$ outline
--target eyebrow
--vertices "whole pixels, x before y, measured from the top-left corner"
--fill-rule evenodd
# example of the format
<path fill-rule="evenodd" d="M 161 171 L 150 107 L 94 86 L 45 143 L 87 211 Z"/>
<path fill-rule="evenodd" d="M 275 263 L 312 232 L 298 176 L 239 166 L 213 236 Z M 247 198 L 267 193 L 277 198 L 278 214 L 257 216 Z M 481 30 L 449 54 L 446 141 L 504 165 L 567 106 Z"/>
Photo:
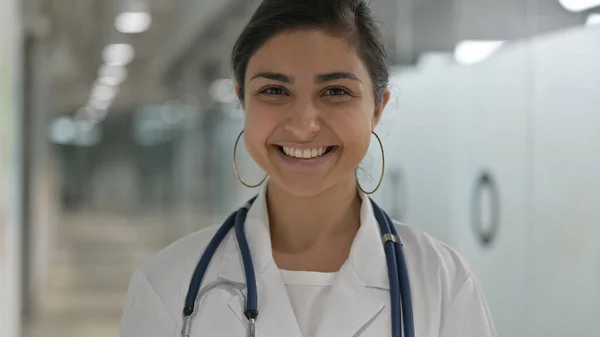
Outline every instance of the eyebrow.
<path fill-rule="evenodd" d="M 351 73 L 345 72 L 332 72 L 334 73 L 320 74 L 316 76 L 315 77 L 315 83 L 322 83 L 340 79 L 348 79 L 357 81 L 362 82 L 357 76 Z"/>
<path fill-rule="evenodd" d="M 264 78 L 276 81 L 281 82 L 292 84 L 295 80 L 291 77 L 280 73 L 266 72 L 262 72 L 253 76 L 250 80 L 250 81 L 257 78 Z"/>
<path fill-rule="evenodd" d="M 357 81 L 362 82 L 357 76 L 351 73 L 347 72 L 331 72 L 333 73 L 319 74 L 315 76 L 314 83 L 318 84 L 322 83 L 336 80 L 341 79 L 348 79 Z M 276 81 L 290 84 L 294 83 L 294 78 L 290 76 L 284 74 L 271 72 L 262 72 L 253 76 L 250 81 L 257 78 L 264 78 Z"/>

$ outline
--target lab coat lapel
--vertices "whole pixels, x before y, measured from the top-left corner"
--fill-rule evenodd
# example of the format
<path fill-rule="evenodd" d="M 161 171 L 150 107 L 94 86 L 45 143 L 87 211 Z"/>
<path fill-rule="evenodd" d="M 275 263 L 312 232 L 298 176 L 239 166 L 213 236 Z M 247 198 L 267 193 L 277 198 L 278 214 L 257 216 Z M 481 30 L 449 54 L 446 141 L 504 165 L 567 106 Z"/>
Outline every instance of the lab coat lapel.
<path fill-rule="evenodd" d="M 256 335 L 266 337 L 279 337 L 283 336 L 296 337 L 302 337 L 289 297 L 279 270 L 273 260 L 267 208 L 266 203 L 266 192 L 264 188 L 259 195 L 248 213 L 245 225 L 245 230 L 255 269 L 258 291 L 258 306 L 259 314 L 256 321 Z M 233 230 L 229 235 L 226 249 L 219 277 L 246 285 L 241 256 Z M 248 322 L 244 314 L 244 301 L 242 295 L 232 295 L 228 303 L 233 314 L 246 326 Z"/>
<path fill-rule="evenodd" d="M 284 283 L 279 270 L 274 263 L 267 268 L 259 282 L 259 293 L 263 298 L 258 300 L 261 304 L 260 314 L 257 320 L 257 336 L 276 337 L 286 336 L 293 337 L 302 337 L 300 329 Z"/>
<path fill-rule="evenodd" d="M 384 291 L 389 293 L 389 284 L 385 256 L 378 226 L 373 214 L 372 207 L 368 198 L 363 193 L 361 212 L 361 226 L 354 240 L 349 257 L 340 270 L 329 295 L 323 316 L 315 337 L 329 337 L 334 336 L 345 337 L 355 336 L 365 329 L 368 325 L 386 307 L 386 302 L 378 292 Z"/>
<path fill-rule="evenodd" d="M 385 305 L 384 301 L 375 297 L 361 281 L 350 264 L 346 264 L 340 271 L 332 288 L 317 332 L 315 337 L 328 337 L 332 336 L 347 337 L 355 336 L 360 331 L 380 313 Z"/>

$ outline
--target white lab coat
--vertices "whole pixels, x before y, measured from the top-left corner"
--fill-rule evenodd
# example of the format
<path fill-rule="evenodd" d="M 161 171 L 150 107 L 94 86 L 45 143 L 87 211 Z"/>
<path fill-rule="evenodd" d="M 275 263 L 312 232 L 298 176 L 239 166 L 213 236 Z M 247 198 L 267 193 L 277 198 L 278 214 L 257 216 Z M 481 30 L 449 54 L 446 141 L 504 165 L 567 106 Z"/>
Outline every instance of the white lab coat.
<path fill-rule="evenodd" d="M 401 224 L 395 224 L 403 243 L 411 285 L 416 337 L 496 337 L 494 326 L 482 292 L 477 280 L 464 261 L 453 249 L 422 232 Z M 369 202 L 362 202 L 361 226 L 357 234 L 347 261 L 340 270 L 332 287 L 315 337 L 378 337 L 391 336 L 391 317 L 387 266 L 378 227 Z M 216 226 L 192 234 L 172 244 L 135 271 L 131 281 L 124 311 L 120 337 L 163 337 L 180 336 L 182 328 L 182 310 L 190 278 L 205 247 L 216 231 Z M 259 310 L 256 326 L 256 337 L 302 337 L 279 270 L 272 257 L 264 188 L 247 215 L 246 231 L 257 278 Z M 243 313 L 243 297 L 236 291 L 225 287 L 211 290 L 203 299 L 192 323 L 192 337 L 246 337 L 246 319 Z M 233 230 L 218 249 L 207 271 L 203 284 L 222 279 L 244 284 L 244 272 Z"/>

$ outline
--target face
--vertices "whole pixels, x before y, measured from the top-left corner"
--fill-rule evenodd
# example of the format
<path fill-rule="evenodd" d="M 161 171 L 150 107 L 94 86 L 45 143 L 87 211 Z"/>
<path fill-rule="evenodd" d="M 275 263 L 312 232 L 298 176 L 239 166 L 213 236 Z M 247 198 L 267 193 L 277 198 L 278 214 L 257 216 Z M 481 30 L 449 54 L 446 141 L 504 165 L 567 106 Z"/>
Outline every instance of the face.
<path fill-rule="evenodd" d="M 252 157 L 271 178 L 271 182 L 290 193 L 301 196 L 310 196 L 319 194 L 342 181 L 353 181 L 355 170 L 367 152 L 371 138 L 371 133 L 377 125 L 390 93 L 386 90 L 381 104 L 375 105 L 372 80 L 366 67 L 353 48 L 344 39 L 331 36 L 322 30 L 297 30 L 276 35 L 264 44 L 250 59 L 247 67 L 243 100 L 246 114 L 244 137 L 246 146 Z"/>

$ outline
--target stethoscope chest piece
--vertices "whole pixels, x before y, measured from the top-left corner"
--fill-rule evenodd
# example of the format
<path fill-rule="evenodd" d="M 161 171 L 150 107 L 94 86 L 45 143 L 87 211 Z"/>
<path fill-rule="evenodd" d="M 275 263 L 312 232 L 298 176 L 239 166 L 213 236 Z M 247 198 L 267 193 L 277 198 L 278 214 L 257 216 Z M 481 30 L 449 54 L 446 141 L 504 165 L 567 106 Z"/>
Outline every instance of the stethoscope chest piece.
<path fill-rule="evenodd" d="M 182 336 L 185 337 L 190 337 L 191 329 L 191 316 L 186 316 L 188 317 L 184 317 L 184 321 L 182 331 Z"/>
<path fill-rule="evenodd" d="M 255 337 L 256 331 L 255 323 L 256 323 L 254 318 L 250 318 L 252 319 L 249 319 L 248 332 L 248 337 Z"/>

